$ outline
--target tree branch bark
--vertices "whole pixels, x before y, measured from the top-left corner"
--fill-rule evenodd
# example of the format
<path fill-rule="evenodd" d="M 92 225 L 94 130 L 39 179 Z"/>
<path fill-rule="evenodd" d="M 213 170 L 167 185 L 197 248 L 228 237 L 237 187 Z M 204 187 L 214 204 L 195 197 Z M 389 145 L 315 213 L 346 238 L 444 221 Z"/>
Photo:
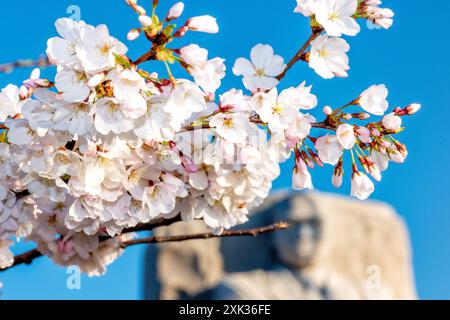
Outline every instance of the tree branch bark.
<path fill-rule="evenodd" d="M 280 81 L 284 78 L 288 71 L 298 62 L 309 47 L 312 41 L 316 39 L 321 33 L 323 29 L 316 29 L 318 30 L 313 30 L 312 34 L 310 36 L 304 44 L 299 50 L 296 54 L 288 63 L 284 71 L 279 75 L 276 78 Z"/>
<path fill-rule="evenodd" d="M 218 235 L 211 233 L 204 233 L 188 235 L 172 236 L 166 236 L 168 237 L 160 236 L 155 236 L 147 238 L 127 241 L 122 244 L 122 248 L 126 248 L 131 246 L 143 244 L 153 244 L 160 243 L 177 242 L 181 242 L 191 240 L 218 238 L 222 238 L 244 236 L 250 236 L 254 237 L 262 234 L 269 233 L 286 229 L 290 227 L 289 223 L 283 222 L 279 222 L 268 226 L 251 229 L 243 230 L 234 230 L 224 231 L 222 234 Z"/>
<path fill-rule="evenodd" d="M 221 235 L 216 235 L 209 233 L 198 234 L 167 237 L 158 237 L 156 236 L 148 238 L 133 240 L 125 242 L 121 245 L 124 249 L 130 246 L 141 244 L 146 244 L 172 242 L 178 242 L 196 239 L 207 239 L 221 237 L 250 236 L 256 236 L 260 234 L 272 232 L 289 228 L 289 224 L 283 222 L 279 222 L 270 226 L 246 230 L 226 231 Z M 174 223 L 181 221 L 181 216 L 179 215 L 171 219 L 159 219 L 146 224 L 139 225 L 133 228 L 125 229 L 121 234 L 143 231 L 151 231 L 157 227 L 168 226 Z M 36 248 L 27 252 L 21 254 L 14 257 L 14 262 L 12 266 L 4 269 L 0 269 L 1 272 L 8 270 L 19 265 L 25 264 L 30 265 L 34 260 L 43 256 Z M 106 241 L 112 238 L 105 237 L 100 241 Z"/>

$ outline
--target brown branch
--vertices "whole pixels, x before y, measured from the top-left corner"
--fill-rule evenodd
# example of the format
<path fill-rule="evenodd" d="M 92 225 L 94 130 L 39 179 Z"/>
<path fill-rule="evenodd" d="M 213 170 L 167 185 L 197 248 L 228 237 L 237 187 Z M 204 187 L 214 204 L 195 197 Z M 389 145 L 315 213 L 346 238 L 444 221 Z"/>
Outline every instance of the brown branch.
<path fill-rule="evenodd" d="M 135 227 L 131 228 L 124 229 L 121 234 L 143 231 L 151 231 L 157 227 L 168 226 L 176 222 L 181 221 L 181 214 L 175 217 L 170 219 L 162 219 L 164 218 L 154 220 L 147 224 L 141 224 Z M 36 249 L 34 249 L 14 257 L 14 261 L 13 265 L 9 267 L 4 269 L 0 269 L 0 272 L 5 271 L 19 265 L 24 264 L 30 265 L 35 259 L 44 256 Z M 100 238 L 100 241 L 107 241 L 113 238 L 105 236 Z"/>
<path fill-rule="evenodd" d="M 132 63 L 137 66 L 138 65 L 149 60 L 151 60 L 155 59 L 155 55 L 156 56 L 154 51 L 153 48 L 140 57 L 135 61 Z"/>
<path fill-rule="evenodd" d="M 224 231 L 222 234 L 218 235 L 211 233 L 204 233 L 188 235 L 172 236 L 155 236 L 147 238 L 127 241 L 122 244 L 122 248 L 126 248 L 130 246 L 145 244 L 165 243 L 172 242 L 180 242 L 192 240 L 218 238 L 234 237 L 243 236 L 251 236 L 255 237 L 261 234 L 269 233 L 289 228 L 291 226 L 285 222 L 279 222 L 269 226 L 251 229 L 243 230 L 234 230 Z"/>
<path fill-rule="evenodd" d="M 14 264 L 9 267 L 4 269 L 0 269 L 0 272 L 5 271 L 9 269 L 22 264 L 26 264 L 28 265 L 32 263 L 34 259 L 36 259 L 42 256 L 42 252 L 41 254 L 37 249 L 34 249 L 14 257 Z"/>
<path fill-rule="evenodd" d="M 284 71 L 279 75 L 276 78 L 280 81 L 284 78 L 286 74 L 302 57 L 302 56 L 306 51 L 309 47 L 312 41 L 316 39 L 321 33 L 323 29 L 316 29 L 318 30 L 313 30 L 312 34 L 296 54 L 288 63 Z"/>
<path fill-rule="evenodd" d="M 24 60 L 19 60 L 11 63 L 1 64 L 0 67 L 0 73 L 10 73 L 15 70 L 14 69 L 18 68 L 39 67 L 45 68 L 46 67 L 52 66 L 52 65 L 46 56 L 43 56 L 37 60 L 30 60 L 32 59 Z"/>
<path fill-rule="evenodd" d="M 261 234 L 273 232 L 289 228 L 289 224 L 284 222 L 280 222 L 269 226 L 246 230 L 226 231 L 221 235 L 216 235 L 212 233 L 208 233 L 188 235 L 168 237 L 159 237 L 155 236 L 153 237 L 128 241 L 121 244 L 121 247 L 125 249 L 130 246 L 141 244 L 148 244 L 172 242 L 179 242 L 197 239 L 204 239 L 243 236 L 256 236 Z M 126 233 L 142 231 L 150 231 L 157 227 L 170 225 L 170 224 L 181 221 L 180 215 L 174 218 L 163 220 L 164 219 L 156 220 L 148 224 L 144 224 L 133 228 L 125 229 L 122 234 Z M 19 255 L 15 256 L 13 265 L 4 269 L 0 269 L 1 272 L 8 270 L 16 266 L 23 264 L 29 265 L 36 259 L 44 255 L 36 249 L 34 249 Z M 112 238 L 106 238 L 101 241 L 109 240 Z"/>
<path fill-rule="evenodd" d="M 321 122 L 317 123 L 313 123 L 310 125 L 314 128 L 323 129 L 334 131 L 338 130 L 336 128 L 330 125 L 325 123 L 326 122 Z"/>

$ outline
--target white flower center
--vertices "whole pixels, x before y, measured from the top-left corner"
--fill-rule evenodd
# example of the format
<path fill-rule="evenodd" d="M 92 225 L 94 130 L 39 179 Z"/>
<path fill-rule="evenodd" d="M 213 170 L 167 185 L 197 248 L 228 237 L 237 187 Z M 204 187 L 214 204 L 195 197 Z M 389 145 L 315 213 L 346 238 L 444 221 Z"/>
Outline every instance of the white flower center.
<path fill-rule="evenodd" d="M 334 22 L 340 18 L 340 16 L 337 12 L 333 12 L 329 14 L 328 19 L 329 20 Z"/>
<path fill-rule="evenodd" d="M 103 47 L 99 47 L 99 50 L 102 55 L 108 55 L 111 49 L 111 46 L 107 45 L 109 44 L 104 44 L 106 45 L 103 45 Z"/>
<path fill-rule="evenodd" d="M 223 126 L 226 128 L 233 128 L 233 119 L 231 118 L 224 118 L 223 122 Z"/>
<path fill-rule="evenodd" d="M 256 68 L 258 69 L 255 69 L 255 73 L 257 77 L 263 77 L 265 76 L 265 72 L 264 69 L 260 68 Z"/>
<path fill-rule="evenodd" d="M 319 49 L 318 51 L 317 49 L 319 57 L 324 58 L 328 57 L 329 56 L 329 52 L 325 49 Z"/>
<path fill-rule="evenodd" d="M 277 103 L 272 107 L 272 111 L 274 115 L 278 115 L 282 114 L 283 110 L 283 106 L 279 103 Z"/>

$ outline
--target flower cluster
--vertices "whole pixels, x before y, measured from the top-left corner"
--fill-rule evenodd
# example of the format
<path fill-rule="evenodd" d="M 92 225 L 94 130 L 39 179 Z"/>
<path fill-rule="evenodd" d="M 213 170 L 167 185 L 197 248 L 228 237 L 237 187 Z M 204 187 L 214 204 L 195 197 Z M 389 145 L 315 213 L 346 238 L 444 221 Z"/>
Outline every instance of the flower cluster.
<path fill-rule="evenodd" d="M 134 237 L 128 230 L 157 220 L 179 216 L 186 221 L 201 219 L 216 234 L 248 221 L 249 210 L 260 205 L 270 192 L 272 183 L 280 174 L 280 164 L 294 155 L 293 188 L 298 189 L 313 189 L 309 168 L 330 164 L 334 166 L 333 185 L 342 185 L 345 150 L 353 156 L 352 195 L 365 200 L 375 188 L 366 174 L 358 169 L 358 162 L 365 172 L 378 181 L 390 161 L 403 162 L 407 155 L 406 147 L 392 137 L 402 130 L 402 117 L 416 112 L 420 106 L 415 104 L 388 112 L 387 89 L 382 85 L 372 86 L 348 104 L 338 109 L 324 107 L 325 119 L 319 122 L 310 113 L 319 103 L 306 82 L 283 90 L 276 87 L 297 60 L 305 60 L 321 77 L 347 76 L 349 45 L 340 35 L 355 35 L 360 31 L 356 19 L 367 19 L 384 27 L 392 25 L 392 11 L 378 8 L 380 1 L 334 0 L 298 0 L 297 11 L 311 18 L 312 35 L 296 57 L 288 63 L 268 45 L 259 44 L 252 49 L 250 59 L 238 58 L 232 72 L 242 77 L 245 90 L 233 89 L 217 94 L 226 70 L 223 58 L 208 57 L 208 51 L 195 43 L 177 49 L 168 46 L 191 31 L 217 33 L 219 29 L 215 18 L 208 16 L 192 17 L 178 28 L 174 23 L 184 11 L 184 3 L 176 3 L 161 20 L 155 13 L 158 1 L 154 1 L 151 16 L 134 0 L 128 0 L 128 4 L 138 15 L 139 26 L 128 33 L 130 42 L 144 34 L 151 44 L 149 50 L 135 61 L 129 58 L 127 46 L 110 35 L 106 25 L 95 26 L 63 18 L 56 22 L 58 36 L 48 40 L 47 53 L 49 61 L 57 67 L 55 81 L 42 78 L 38 69 L 19 87 L 10 84 L 0 92 L 1 144 L 0 151 L 0 268 L 6 268 L 15 262 L 9 249 L 15 236 L 37 243 L 39 251 L 61 265 L 78 265 L 90 275 L 99 275 L 122 251 L 121 243 Z M 161 61 L 167 66 L 167 78 L 143 69 L 141 64 L 151 60 Z M 171 64 L 180 64 L 192 80 L 173 76 Z M 365 112 L 347 113 L 346 108 L 359 105 Z M 328 130 L 327 134 L 312 135 L 313 129 Z M 370 115 L 385 116 L 377 121 L 369 123 Z M 351 120 L 362 122 L 351 125 Z"/>

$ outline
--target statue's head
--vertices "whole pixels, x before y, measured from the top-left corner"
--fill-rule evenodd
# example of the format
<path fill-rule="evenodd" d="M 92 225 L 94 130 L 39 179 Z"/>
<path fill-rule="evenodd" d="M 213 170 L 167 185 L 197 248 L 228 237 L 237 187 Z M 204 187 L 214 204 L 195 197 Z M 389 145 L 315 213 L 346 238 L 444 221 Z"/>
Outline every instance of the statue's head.
<path fill-rule="evenodd" d="M 291 267 L 297 268 L 304 267 L 312 263 L 317 251 L 318 246 L 320 242 L 321 232 L 321 221 L 314 206 L 313 202 L 304 196 L 304 202 L 282 206 L 277 210 L 276 221 L 285 221 L 290 223 L 291 227 L 287 229 L 273 234 L 274 240 L 274 248 L 279 259 L 285 264 Z"/>

